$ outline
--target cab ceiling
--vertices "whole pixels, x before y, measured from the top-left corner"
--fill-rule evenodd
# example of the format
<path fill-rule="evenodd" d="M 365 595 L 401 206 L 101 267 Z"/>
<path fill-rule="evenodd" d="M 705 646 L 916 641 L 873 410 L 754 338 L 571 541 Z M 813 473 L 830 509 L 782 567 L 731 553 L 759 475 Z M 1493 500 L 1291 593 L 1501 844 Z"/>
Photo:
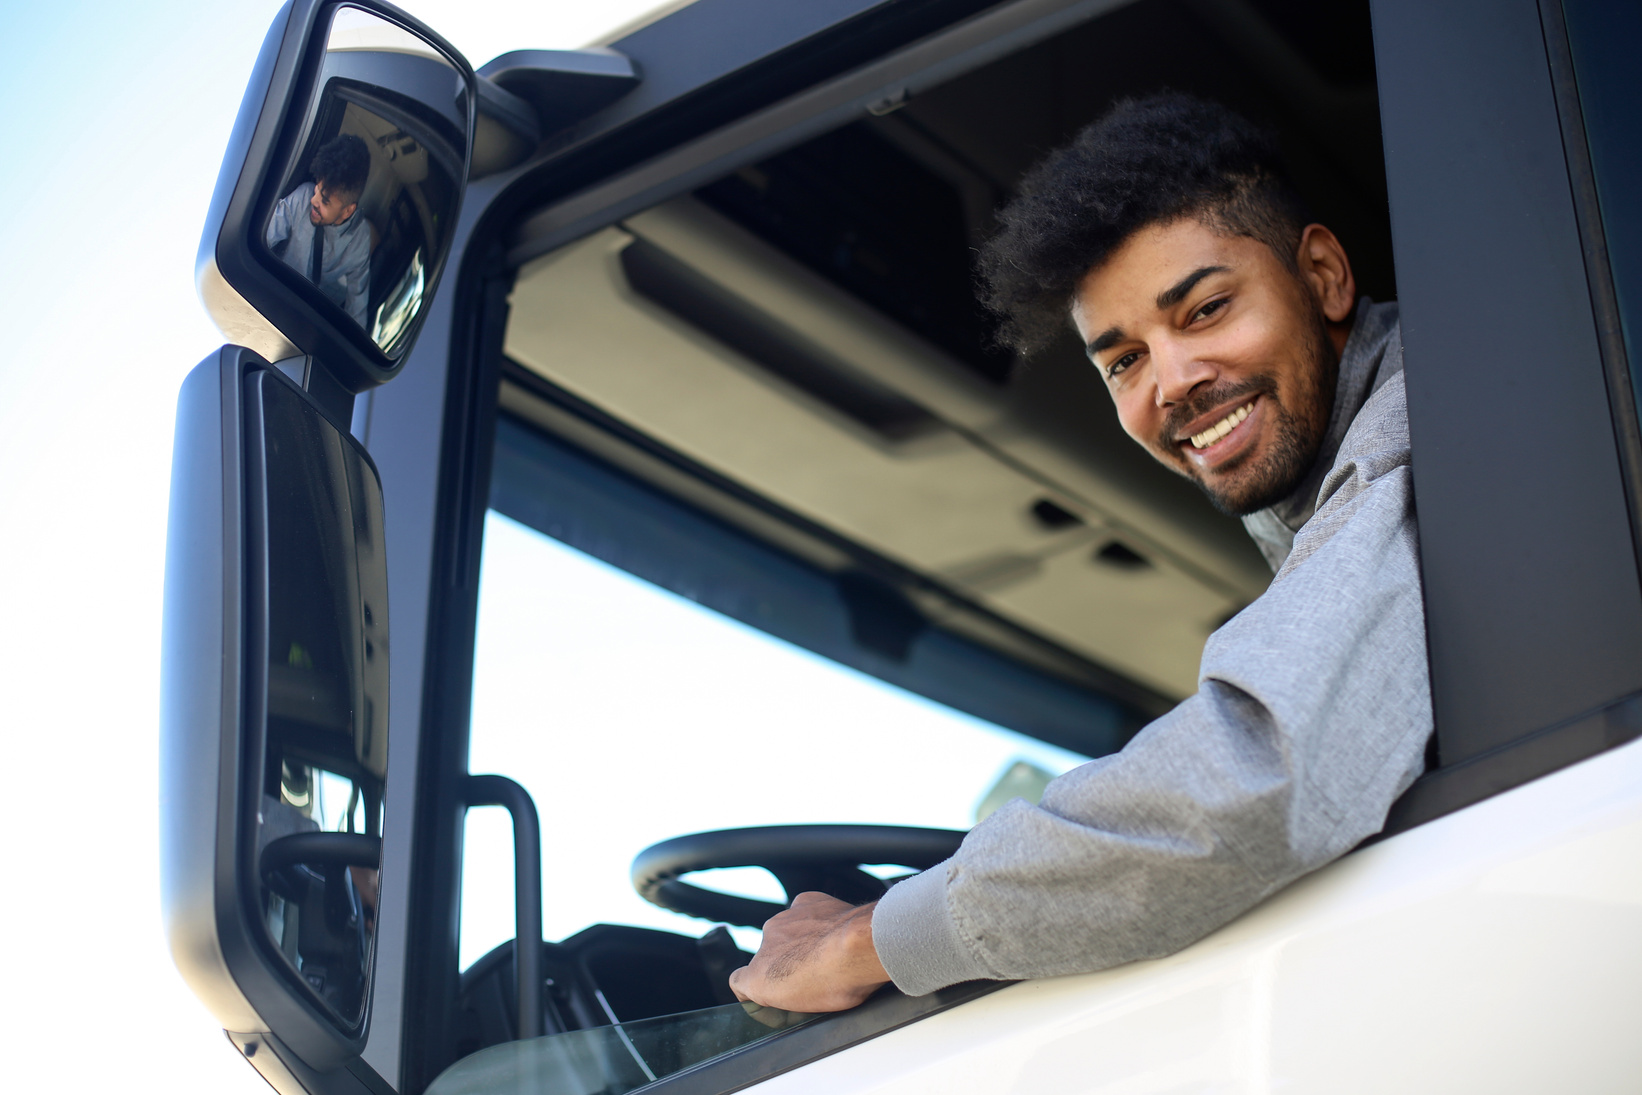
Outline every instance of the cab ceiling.
<path fill-rule="evenodd" d="M 504 353 L 537 376 L 744 488 L 936 581 L 1030 630 L 1169 696 L 1192 692 L 1203 642 L 1217 625 L 1262 591 L 1271 576 L 1236 522 L 1216 514 L 1190 485 L 1154 463 L 1122 433 L 1100 380 L 1071 340 L 1034 360 L 1014 363 L 993 349 L 969 288 L 972 248 L 991 229 L 991 213 L 1031 163 L 1118 97 L 1170 86 L 1210 95 L 1279 126 L 1295 175 L 1322 218 L 1343 235 L 1369 291 L 1390 295 L 1390 268 L 1366 15 L 1351 4 L 1320 18 L 1279 0 L 1145 0 L 952 82 L 888 117 L 867 119 L 603 230 L 524 266 L 514 287 Z M 1337 62 L 1324 77 L 1318 58 Z"/>

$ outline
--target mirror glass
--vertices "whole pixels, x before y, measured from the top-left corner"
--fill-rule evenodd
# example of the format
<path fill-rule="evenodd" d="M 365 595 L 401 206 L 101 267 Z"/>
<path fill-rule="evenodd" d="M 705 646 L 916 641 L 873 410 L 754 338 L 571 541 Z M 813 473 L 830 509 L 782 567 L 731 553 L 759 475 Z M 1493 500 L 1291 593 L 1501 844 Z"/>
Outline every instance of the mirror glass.
<path fill-rule="evenodd" d="M 257 861 L 241 874 L 252 882 L 270 947 L 344 1027 L 363 1021 L 375 931 L 383 793 L 387 768 L 387 589 L 380 482 L 364 454 L 283 377 L 261 370 L 247 378 L 253 614 L 257 649 L 249 654 L 258 674 L 261 741 L 248 743 L 248 752 L 259 756 L 259 793 L 254 797 Z"/>
<path fill-rule="evenodd" d="M 398 359 L 412 342 L 430 282 L 448 250 L 461 191 L 468 138 L 468 107 L 462 74 L 440 51 L 409 32 L 360 9 L 343 6 L 333 13 L 310 112 L 291 168 L 264 223 L 263 242 L 272 256 L 358 325 L 387 357 Z"/>

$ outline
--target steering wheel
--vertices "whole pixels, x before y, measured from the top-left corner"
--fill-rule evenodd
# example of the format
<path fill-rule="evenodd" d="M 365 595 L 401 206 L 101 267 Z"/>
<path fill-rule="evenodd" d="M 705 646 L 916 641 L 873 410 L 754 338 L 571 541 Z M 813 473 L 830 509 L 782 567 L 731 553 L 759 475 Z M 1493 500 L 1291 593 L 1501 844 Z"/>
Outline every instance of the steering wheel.
<path fill-rule="evenodd" d="M 300 901 L 306 893 L 309 882 L 314 876 L 307 867 L 314 864 L 378 868 L 381 856 L 381 838 L 374 836 L 332 832 L 315 831 L 292 834 L 273 840 L 262 849 L 259 859 L 259 869 L 264 883 L 287 900 Z"/>
<path fill-rule="evenodd" d="M 819 891 L 856 905 L 880 898 L 889 884 L 860 869 L 861 864 L 892 864 L 924 871 L 954 854 L 966 833 L 961 831 L 893 826 L 849 825 L 792 825 L 741 828 L 680 836 L 648 847 L 634 859 L 631 880 L 643 898 L 665 909 L 716 922 L 756 928 L 788 906 L 782 904 L 721 893 L 678 881 L 684 874 L 713 868 L 762 867 L 777 878 L 789 900 L 802 891 Z"/>

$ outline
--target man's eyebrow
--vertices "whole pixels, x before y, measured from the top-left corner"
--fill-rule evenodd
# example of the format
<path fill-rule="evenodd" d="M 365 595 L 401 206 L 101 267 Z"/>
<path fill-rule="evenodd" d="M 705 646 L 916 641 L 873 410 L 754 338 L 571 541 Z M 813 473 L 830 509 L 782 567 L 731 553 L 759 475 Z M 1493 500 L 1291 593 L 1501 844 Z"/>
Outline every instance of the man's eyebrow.
<path fill-rule="evenodd" d="M 1200 267 L 1157 296 L 1156 305 L 1161 310 L 1165 310 L 1179 303 L 1202 279 L 1217 273 L 1230 272 L 1231 268 L 1222 265 Z M 1107 329 L 1086 345 L 1086 353 L 1091 358 L 1121 341 L 1126 337 L 1120 328 L 1114 326 Z"/>
<path fill-rule="evenodd" d="M 1217 273 L 1229 272 L 1231 268 L 1221 265 L 1202 267 L 1194 271 L 1173 286 L 1160 293 L 1156 298 L 1156 304 L 1159 310 L 1166 310 L 1178 304 L 1204 278 Z"/>
<path fill-rule="evenodd" d="M 1086 353 L 1092 359 L 1101 352 L 1126 338 L 1119 327 L 1110 327 L 1086 345 Z"/>

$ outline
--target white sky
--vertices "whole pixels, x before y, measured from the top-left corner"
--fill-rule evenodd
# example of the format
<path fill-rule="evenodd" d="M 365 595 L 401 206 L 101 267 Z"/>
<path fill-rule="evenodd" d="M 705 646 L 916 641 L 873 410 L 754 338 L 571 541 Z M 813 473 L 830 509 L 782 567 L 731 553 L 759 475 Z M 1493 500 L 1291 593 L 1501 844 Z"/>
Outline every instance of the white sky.
<path fill-rule="evenodd" d="M 0 901 L 0 937 L 6 941 L 4 991 L 0 993 L 0 1052 L 7 1091 L 267 1093 L 177 977 L 160 934 L 156 874 L 156 786 L 159 626 L 171 434 L 176 394 L 184 373 L 222 342 L 197 302 L 191 279 L 200 227 L 246 78 L 277 4 L 273 0 L 100 2 L 0 5 L 6 63 L 0 66 L 0 126 L 5 152 L 0 188 L 0 670 L 0 737 L 7 749 L 6 811 L 19 829 L 7 843 L 5 896 Z M 651 6 L 647 0 L 403 0 L 402 5 L 440 30 L 477 64 L 506 49 L 573 47 Z"/>
<path fill-rule="evenodd" d="M 7 944 L 0 1036 L 6 1090 L 251 1093 L 267 1090 L 180 981 L 161 937 L 158 913 L 156 783 L 160 610 L 173 406 L 182 376 L 222 342 L 198 304 L 191 278 L 199 231 L 240 95 L 276 2 L 65 0 L 0 8 L 8 58 L 0 73 L 6 164 L 0 176 L 0 333 L 0 731 L 8 750 L 7 811 L 21 830 L 8 844 L 0 932 Z M 809 800 L 757 793 L 684 802 L 668 795 L 691 780 L 686 755 L 669 755 L 677 780 L 570 751 L 577 739 L 517 733 L 538 698 L 519 693 L 495 637 L 540 625 L 527 614 L 556 589 L 602 590 L 598 616 L 614 624 L 603 640 L 623 641 L 622 612 L 637 611 L 633 582 L 496 520 L 488 562 L 476 768 L 492 764 L 534 786 L 549 826 L 561 822 L 571 802 L 551 795 L 553 777 L 571 761 L 585 789 L 624 801 L 623 821 L 580 850 L 550 849 L 549 888 L 581 874 L 597 880 L 552 894 L 551 938 L 599 918 L 665 924 L 625 888 L 626 863 L 647 842 L 706 826 L 835 819 L 963 825 L 989 778 L 1018 751 L 1060 767 L 1049 751 L 1017 750 L 964 720 L 955 732 L 975 746 L 946 773 L 949 794 L 920 796 L 900 786 L 909 741 L 880 733 L 885 710 L 897 710 L 911 729 L 948 719 L 937 710 L 666 598 L 650 633 L 742 674 L 727 693 L 744 728 L 823 674 L 836 680 L 838 710 L 876 711 L 855 725 L 876 740 L 875 769 L 860 780 L 818 765 L 809 774 L 815 787 L 851 787 L 827 814 Z M 402 0 L 478 64 L 507 49 L 574 47 L 643 12 L 651 0 Z M 470 904 L 469 948 L 482 948 L 511 934 L 506 821 L 476 819 L 474 869 L 490 864 L 488 897 Z M 704 675 L 658 654 L 647 663 L 655 685 L 701 701 Z M 772 748 L 769 729 L 751 729 L 725 760 L 749 764 Z M 786 704 L 788 719 L 824 719 L 822 709 Z M 560 706 L 563 721 L 596 726 L 591 713 Z M 561 643 L 532 657 L 577 655 Z M 508 584 L 514 604 L 488 595 Z M 714 709 L 679 701 L 679 712 Z"/>
<path fill-rule="evenodd" d="M 487 520 L 476 653 L 470 771 L 502 773 L 523 783 L 537 804 L 544 832 L 544 934 L 554 941 L 598 921 L 627 923 L 699 934 L 709 925 L 655 908 L 636 896 L 627 876 L 632 857 L 654 841 L 693 832 L 761 824 L 854 823 L 969 828 L 976 804 L 1012 761 L 1023 758 L 1057 774 L 1082 760 L 1077 756 L 934 704 L 702 608 L 493 513 Z M 504 810 L 470 813 L 464 867 L 462 965 L 514 935 L 510 823 Z M 778 900 L 774 879 L 757 871 L 713 880 L 727 889 Z"/>

